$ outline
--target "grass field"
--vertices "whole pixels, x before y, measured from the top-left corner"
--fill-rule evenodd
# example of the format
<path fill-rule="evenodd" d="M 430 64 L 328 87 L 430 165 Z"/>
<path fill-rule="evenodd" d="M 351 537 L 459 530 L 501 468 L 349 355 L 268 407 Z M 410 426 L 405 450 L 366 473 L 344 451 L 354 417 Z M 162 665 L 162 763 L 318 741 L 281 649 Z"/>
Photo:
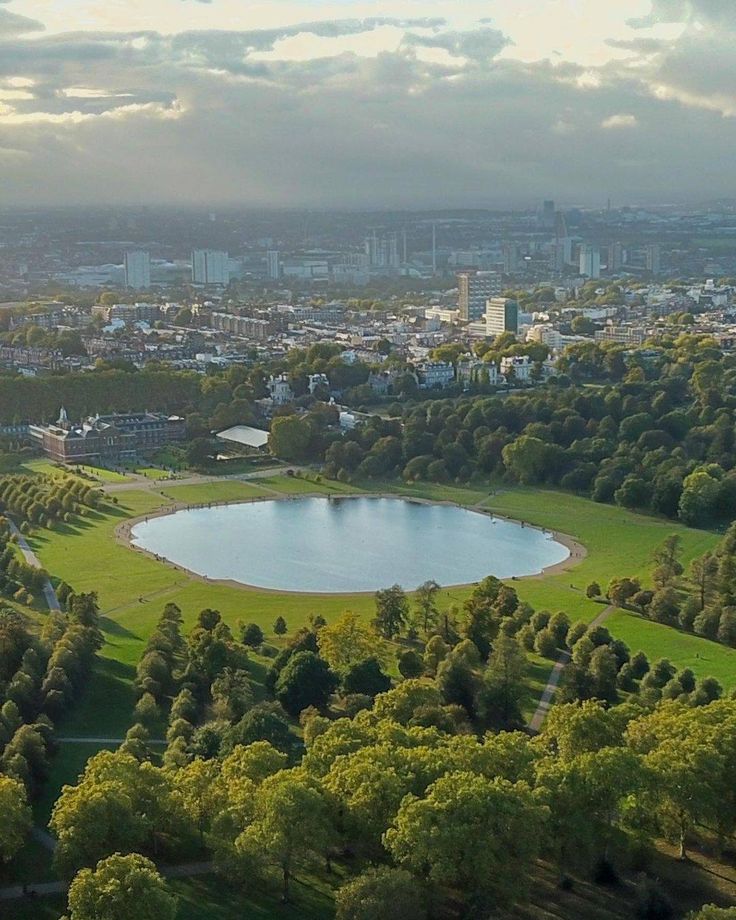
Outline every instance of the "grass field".
<path fill-rule="evenodd" d="M 656 623 L 650 621 L 636 614 L 625 611 L 616 611 L 606 624 L 613 634 L 625 641 L 633 651 L 640 649 L 651 650 L 648 654 L 667 658 L 674 662 L 680 669 L 688 667 L 700 677 L 711 676 L 716 678 L 727 691 L 736 687 L 736 649 Z"/>

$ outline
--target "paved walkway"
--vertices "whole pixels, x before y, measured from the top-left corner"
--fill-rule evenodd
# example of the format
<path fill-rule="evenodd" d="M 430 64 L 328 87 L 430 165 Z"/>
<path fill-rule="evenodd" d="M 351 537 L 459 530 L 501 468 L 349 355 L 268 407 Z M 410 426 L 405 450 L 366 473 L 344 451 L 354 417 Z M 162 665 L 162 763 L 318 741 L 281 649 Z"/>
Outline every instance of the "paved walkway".
<path fill-rule="evenodd" d="M 29 883 L 24 887 L 20 885 L 12 886 L 0 889 L 0 901 L 17 900 L 24 898 L 31 898 L 65 894 L 69 887 L 67 883 L 59 881 L 52 882 Z M 200 862 L 177 866 L 159 867 L 160 874 L 166 878 L 184 878 L 211 874 L 214 870 L 212 862 Z"/>
<path fill-rule="evenodd" d="M 125 473 L 133 480 L 128 482 L 108 483 L 99 483 L 104 491 L 111 494 L 134 490 L 159 490 L 163 487 L 173 487 L 191 485 L 200 485 L 228 481 L 238 481 L 245 482 L 282 475 L 285 475 L 286 468 L 281 466 L 244 473 L 225 475 L 214 475 L 194 474 L 176 478 L 167 478 L 163 470 L 161 479 L 154 479 L 132 473 Z M 293 464 L 289 468 L 295 470 L 306 469 Z"/>
<path fill-rule="evenodd" d="M 570 650 L 565 650 L 560 655 L 553 667 L 537 707 L 528 725 L 528 729 L 535 734 L 539 732 L 550 708 L 564 670 L 571 658 Z M 613 612 L 617 608 L 613 605 L 608 605 L 590 624 L 589 629 L 603 624 Z"/>
<path fill-rule="evenodd" d="M 42 569 L 43 567 L 40 561 L 27 542 L 23 534 L 12 521 L 9 522 L 12 533 L 17 537 L 17 541 L 25 560 L 27 564 L 36 568 Z M 49 610 L 57 612 L 61 612 L 61 607 L 51 582 L 47 579 L 43 589 L 44 596 Z"/>

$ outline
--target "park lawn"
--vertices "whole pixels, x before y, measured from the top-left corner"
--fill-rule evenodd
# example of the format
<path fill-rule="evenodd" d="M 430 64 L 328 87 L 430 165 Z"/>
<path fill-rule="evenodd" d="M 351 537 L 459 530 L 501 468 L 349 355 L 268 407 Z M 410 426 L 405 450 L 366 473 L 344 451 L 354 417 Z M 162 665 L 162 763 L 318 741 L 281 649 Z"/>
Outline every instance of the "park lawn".
<path fill-rule="evenodd" d="M 154 467 L 145 467 L 133 470 L 136 474 L 141 475 L 150 480 L 171 479 L 173 480 L 181 478 L 181 474 L 171 474 L 168 470 Z"/>
<path fill-rule="evenodd" d="M 286 905 L 281 902 L 278 884 L 275 880 L 271 882 L 254 879 L 252 884 L 242 889 L 229 885 L 226 880 L 214 875 L 169 881 L 170 890 L 180 898 L 177 920 L 279 920 L 332 920 L 335 910 L 333 893 L 329 881 L 339 884 L 340 878 L 326 879 L 312 875 L 299 874 L 292 881 L 292 902 Z"/>
<path fill-rule="evenodd" d="M 615 637 L 623 640 L 633 652 L 643 649 L 651 661 L 661 658 L 667 658 L 680 669 L 691 668 L 698 678 L 715 677 L 727 692 L 736 686 L 736 650 L 718 643 L 656 623 L 630 611 L 616 610 L 606 622 L 606 626 Z"/>
<path fill-rule="evenodd" d="M 159 494 L 169 500 L 191 505 L 203 505 L 214 503 L 245 501 L 264 497 L 269 494 L 269 490 L 263 489 L 257 485 L 236 480 L 225 480 L 192 485 L 162 484 Z"/>
<path fill-rule="evenodd" d="M 365 491 L 395 493 L 408 497 L 412 497 L 428 501 L 441 502 L 452 502 L 464 506 L 473 506 L 485 501 L 492 492 L 489 486 L 458 486 L 447 484 L 424 482 L 406 483 L 400 480 L 386 481 L 371 481 L 361 481 L 361 486 Z"/>
<path fill-rule="evenodd" d="M 252 482 L 272 491 L 289 495 L 310 494 L 354 494 L 359 493 L 363 490 L 350 485 L 332 480 L 320 480 L 291 476 L 276 475 L 276 476 L 254 479 Z"/>
<path fill-rule="evenodd" d="M 572 568 L 559 574 L 514 581 L 514 586 L 521 597 L 537 609 L 564 610 L 574 619 L 593 620 L 600 612 L 600 606 L 585 598 L 585 588 L 591 581 L 598 581 L 604 591 L 611 578 L 625 576 L 642 578 L 646 584 L 650 572 L 652 552 L 671 534 L 676 533 L 682 538 L 682 561 L 685 566 L 694 558 L 714 548 L 720 538 L 716 533 L 688 528 L 676 522 L 660 520 L 557 491 L 519 487 L 501 491 L 490 496 L 482 506 L 506 517 L 527 522 L 572 536 L 586 547 L 588 556 Z"/>
<path fill-rule="evenodd" d="M 84 771 L 87 760 L 102 750 L 116 750 L 118 744 L 102 744 L 89 742 L 89 744 L 74 744 L 62 743 L 58 745 L 58 749 L 50 760 L 49 776 L 44 785 L 39 798 L 33 804 L 34 823 L 40 827 L 46 827 L 50 818 L 52 809 L 64 785 L 76 785 L 80 776 Z M 66 733 L 63 726 L 58 732 L 61 737 Z"/>

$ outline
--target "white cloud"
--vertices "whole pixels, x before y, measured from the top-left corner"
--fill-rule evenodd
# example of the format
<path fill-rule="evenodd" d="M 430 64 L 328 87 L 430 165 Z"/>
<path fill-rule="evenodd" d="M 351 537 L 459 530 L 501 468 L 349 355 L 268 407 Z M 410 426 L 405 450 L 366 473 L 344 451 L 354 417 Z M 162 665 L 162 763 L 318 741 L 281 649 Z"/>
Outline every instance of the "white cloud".
<path fill-rule="evenodd" d="M 632 114 L 618 113 L 620 114 L 614 114 L 604 119 L 601 123 L 601 127 L 607 130 L 627 129 L 638 127 L 638 119 Z"/>

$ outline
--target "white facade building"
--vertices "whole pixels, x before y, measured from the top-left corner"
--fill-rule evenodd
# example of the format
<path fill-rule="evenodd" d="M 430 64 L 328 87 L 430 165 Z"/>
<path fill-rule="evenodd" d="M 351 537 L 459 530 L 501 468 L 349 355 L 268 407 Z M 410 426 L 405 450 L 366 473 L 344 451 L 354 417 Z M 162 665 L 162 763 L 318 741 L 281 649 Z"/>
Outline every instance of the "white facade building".
<path fill-rule="evenodd" d="M 137 290 L 141 290 L 148 289 L 151 285 L 150 256 L 148 252 L 142 251 L 131 251 L 125 253 L 124 258 L 125 286 L 130 289 Z"/>
<path fill-rule="evenodd" d="M 599 279 L 601 272 L 601 265 L 600 250 L 598 246 L 590 245 L 582 245 L 580 252 L 580 262 L 579 271 L 580 275 L 592 279 Z"/>
<path fill-rule="evenodd" d="M 293 401 L 294 395 L 287 376 L 283 374 L 275 377 L 271 376 L 269 379 L 268 387 L 271 399 L 274 405 L 282 406 L 287 405 Z"/>
<path fill-rule="evenodd" d="M 506 378 L 515 380 L 521 382 L 531 382 L 532 362 L 527 354 L 522 356 L 510 356 L 501 358 L 501 374 Z"/>
<path fill-rule="evenodd" d="M 226 286 L 229 282 L 229 258 L 227 253 L 221 251 L 207 250 L 193 250 L 192 255 L 192 280 L 194 284 L 211 285 L 219 285 Z"/>

